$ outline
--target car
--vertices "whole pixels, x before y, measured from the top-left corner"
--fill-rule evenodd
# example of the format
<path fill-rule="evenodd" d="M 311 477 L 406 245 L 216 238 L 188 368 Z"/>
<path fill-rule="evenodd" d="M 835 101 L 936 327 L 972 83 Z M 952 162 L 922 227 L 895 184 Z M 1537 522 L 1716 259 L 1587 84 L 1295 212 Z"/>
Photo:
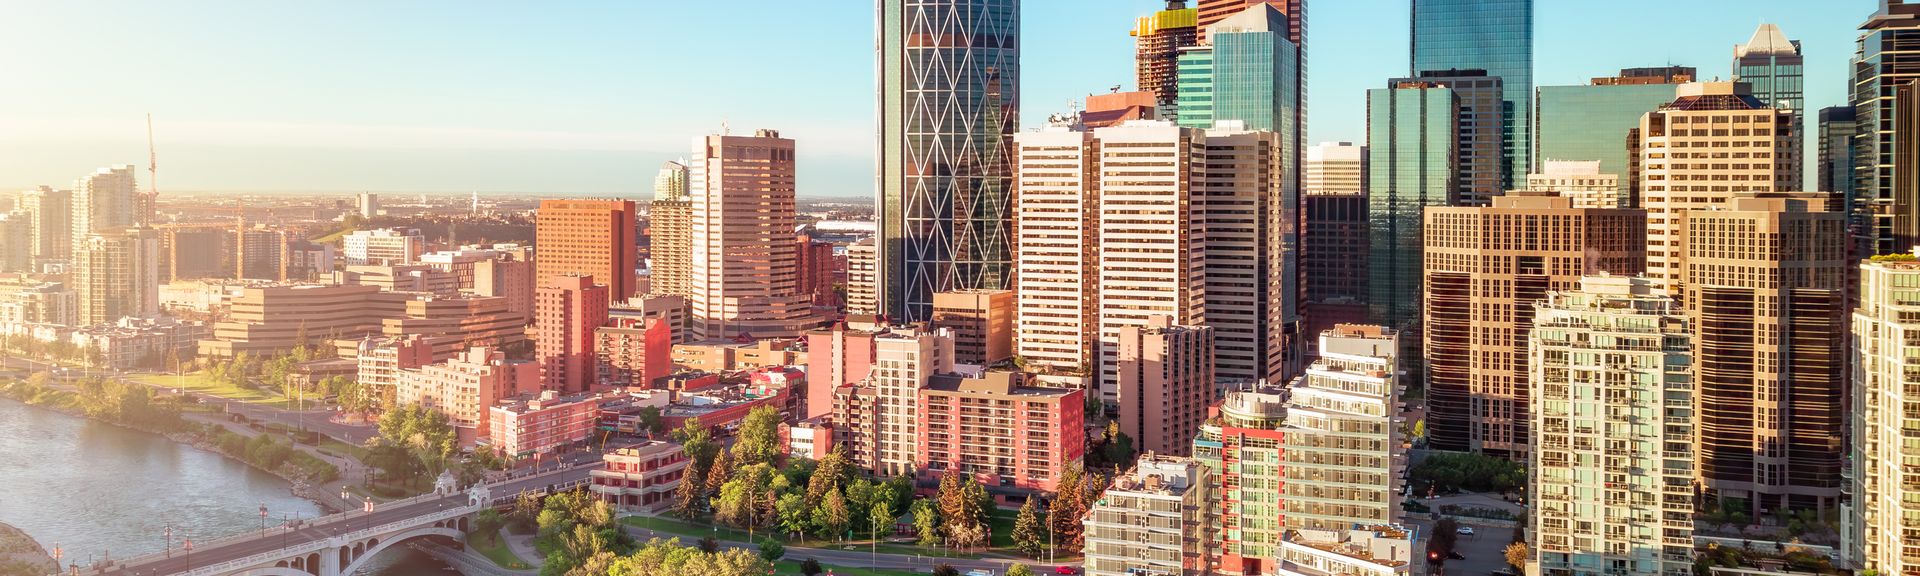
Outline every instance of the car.
<path fill-rule="evenodd" d="M 1072 576 L 1078 573 L 1076 569 L 1070 566 L 1063 565 L 1055 567 L 1054 573 L 1063 576 Z"/>
<path fill-rule="evenodd" d="M 1467 526 L 1460 526 L 1456 531 L 1457 534 L 1462 535 L 1474 535 L 1475 531 L 1473 527 Z"/>
<path fill-rule="evenodd" d="M 1466 558 L 1457 551 L 1450 551 L 1448 554 L 1448 560 L 1463 560 Z"/>

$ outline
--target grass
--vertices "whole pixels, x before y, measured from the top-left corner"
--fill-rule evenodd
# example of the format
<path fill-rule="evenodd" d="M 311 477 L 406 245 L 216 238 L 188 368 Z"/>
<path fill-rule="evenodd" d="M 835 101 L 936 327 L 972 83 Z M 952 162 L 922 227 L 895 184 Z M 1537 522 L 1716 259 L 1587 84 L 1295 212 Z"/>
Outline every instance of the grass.
<path fill-rule="evenodd" d="M 488 533 L 475 533 L 467 535 L 467 543 L 469 547 L 479 552 L 491 560 L 498 566 L 508 569 L 517 570 L 529 569 L 527 563 L 512 552 L 499 531 Z"/>
<path fill-rule="evenodd" d="M 852 545 L 858 552 L 876 548 L 870 540 L 832 541 L 812 538 L 790 541 L 781 533 L 756 532 L 751 541 L 746 531 L 722 527 L 716 533 L 711 525 L 668 517 L 648 516 L 630 516 L 620 519 L 622 524 L 652 530 L 666 537 L 680 536 L 683 544 L 692 544 L 702 538 L 713 537 L 720 541 L 739 543 L 754 543 L 761 539 L 773 537 L 789 547 L 800 547 L 841 550 Z M 915 545 L 881 541 L 877 546 L 877 551 L 884 554 L 913 555 L 959 559 L 977 559 L 983 557 L 978 553 L 948 551 L 944 555 L 939 547 L 928 548 Z M 1017 512 L 1007 511 L 1004 515 L 997 512 L 994 520 L 995 542 L 1006 540 L 1005 546 L 996 545 L 994 552 L 1013 553 L 1010 531 Z"/>
<path fill-rule="evenodd" d="M 165 374 L 137 374 L 128 376 L 131 380 L 153 386 L 168 388 L 178 388 L 197 393 L 248 403 L 269 405 L 284 409 L 290 407 L 291 401 L 281 394 L 268 390 L 238 387 L 228 382 L 218 381 L 205 374 L 195 373 L 181 377 Z"/>
<path fill-rule="evenodd" d="M 911 575 L 924 576 L 925 572 L 914 572 L 910 571 L 843 567 L 822 564 L 822 568 L 837 576 L 907 576 Z M 801 574 L 801 565 L 804 559 L 795 559 L 789 558 L 777 562 L 775 566 L 775 573 L 784 575 L 791 574 Z"/>
<path fill-rule="evenodd" d="M 348 457 L 356 461 L 363 461 L 368 452 L 364 447 L 348 444 L 330 436 L 322 435 L 320 444 L 318 448 L 321 452 L 338 457 Z"/>

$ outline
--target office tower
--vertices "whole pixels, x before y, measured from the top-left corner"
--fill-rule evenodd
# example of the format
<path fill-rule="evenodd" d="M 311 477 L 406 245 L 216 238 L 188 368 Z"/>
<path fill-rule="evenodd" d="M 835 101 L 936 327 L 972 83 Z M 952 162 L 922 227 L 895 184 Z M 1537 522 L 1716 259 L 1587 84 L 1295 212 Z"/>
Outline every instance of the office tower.
<path fill-rule="evenodd" d="M 357 212 L 362 218 L 371 219 L 381 215 L 381 211 L 378 194 L 369 192 L 361 192 L 356 195 Z"/>
<path fill-rule="evenodd" d="M 877 289 L 878 289 L 879 259 L 878 249 L 874 238 L 866 238 L 850 244 L 846 247 L 847 269 L 847 296 L 846 313 L 850 315 L 879 315 Z"/>
<path fill-rule="evenodd" d="M 1686 211 L 1713 208 L 1739 192 L 1795 191 L 1801 183 L 1799 138 L 1793 111 L 1768 107 L 1755 98 L 1743 83 L 1707 82 L 1680 85 L 1675 101 L 1643 116 L 1634 140 L 1629 143 L 1638 160 L 1634 175 L 1648 219 L 1647 274 L 1662 294 L 1684 300 L 1682 278 L 1685 241 L 1683 221 Z"/>
<path fill-rule="evenodd" d="M 622 387 L 656 388 L 661 380 L 672 372 L 672 330 L 666 318 L 640 318 L 601 327 L 594 332 L 597 339 L 595 348 L 599 371 L 599 380 L 609 386 Z"/>
<path fill-rule="evenodd" d="M 867 431 L 873 437 L 871 462 L 860 462 L 863 467 L 878 475 L 889 476 L 913 473 L 919 464 L 919 445 L 922 420 L 919 408 L 921 392 L 935 375 L 953 373 L 953 339 L 951 331 L 901 329 L 874 335 L 874 361 L 867 384 L 871 386 L 876 409 L 873 427 Z"/>
<path fill-rule="evenodd" d="M 1216 366 L 1222 378 L 1282 381 L 1304 368 L 1304 338 L 1300 337 L 1298 256 L 1299 250 L 1297 177 L 1283 172 L 1287 156 L 1283 135 L 1268 131 L 1247 131 L 1228 123 L 1203 132 L 1203 153 L 1192 176 L 1195 216 L 1201 222 L 1204 241 L 1194 243 L 1202 258 L 1205 285 L 1202 296 L 1205 323 L 1215 328 L 1218 356 Z M 1110 167 L 1121 167 L 1118 154 L 1103 163 Z M 1216 38 L 1225 43 L 1228 34 Z"/>
<path fill-rule="evenodd" d="M 1803 85 L 1803 59 L 1798 41 L 1788 40 L 1776 24 L 1761 24 L 1747 43 L 1734 46 L 1732 81 L 1751 84 L 1754 96 L 1767 105 L 1800 113 L 1804 110 Z"/>
<path fill-rule="evenodd" d="M 1833 209 L 1852 215 L 1853 209 L 1846 206 L 1854 199 L 1853 188 L 1853 150 L 1856 128 L 1856 116 L 1851 106 L 1835 106 L 1821 109 L 1818 114 L 1818 160 L 1815 190 L 1829 193 L 1834 199 L 1832 203 Z"/>
<path fill-rule="evenodd" d="M 1896 119 L 1901 116 L 1897 106 L 1898 86 L 1920 78 L 1920 4 L 1883 0 L 1879 9 L 1862 24 L 1852 68 L 1850 102 L 1855 112 L 1856 123 L 1853 160 L 1854 172 L 1852 214 L 1856 220 L 1852 226 L 1863 235 L 1861 241 L 1869 254 L 1905 253 L 1915 242 L 1900 239 L 1894 228 L 1894 219 L 1901 209 L 1895 197 L 1895 187 L 1904 168 L 1911 175 L 1916 168 L 1896 166 Z"/>
<path fill-rule="evenodd" d="M 356 231 L 342 238 L 342 252 L 346 265 L 368 265 L 401 266 L 416 264 L 425 250 L 426 241 L 419 229 L 381 229 Z"/>
<path fill-rule="evenodd" d="M 1135 38 L 1136 52 L 1136 78 L 1139 89 L 1152 95 L 1159 117 L 1171 119 L 1175 112 L 1176 81 L 1178 54 L 1181 49 L 1194 46 L 1198 43 L 1197 9 L 1187 8 L 1185 0 L 1169 0 L 1166 9 L 1138 19 L 1131 35 Z"/>
<path fill-rule="evenodd" d="M 1892 207 L 1893 215 L 1890 235 L 1895 246 L 1920 245 L 1920 78 L 1898 84 L 1895 88 L 1893 142 L 1891 160 L 1894 174 L 1892 180 Z"/>
<path fill-rule="evenodd" d="M 1526 175 L 1525 190 L 1533 192 L 1549 192 L 1570 199 L 1574 208 L 1624 208 L 1618 191 L 1621 178 L 1615 174 L 1602 172 L 1600 160 L 1577 161 L 1548 159 L 1542 158 L 1540 172 Z"/>
<path fill-rule="evenodd" d="M 1339 194 L 1362 194 L 1366 193 L 1368 152 L 1367 147 L 1345 142 L 1323 142 L 1306 149 L 1304 172 L 1301 189 L 1304 195 Z"/>
<path fill-rule="evenodd" d="M 1085 445 L 1084 390 L 1030 386 L 1030 374 L 1010 371 L 992 371 L 973 374 L 935 375 L 920 393 L 922 451 L 917 454 L 921 479 L 934 481 L 951 470 L 977 478 L 998 479 L 988 484 L 1024 490 L 1055 491 L 1066 469 L 1082 470 Z"/>
<path fill-rule="evenodd" d="M 536 306 L 534 322 L 535 357 L 541 366 L 543 389 L 571 393 L 588 391 L 595 385 L 596 369 L 595 331 L 606 323 L 608 316 L 608 286 L 595 283 L 592 276 L 558 276 L 542 284 L 536 291 Z"/>
<path fill-rule="evenodd" d="M 82 326 L 115 322 L 124 317 L 144 317 L 158 313 L 159 243 L 157 232 L 146 228 L 119 228 L 88 233 L 76 247 L 73 274 L 78 296 L 78 321 Z"/>
<path fill-rule="evenodd" d="M 1422 381 L 1419 343 L 1422 291 L 1423 212 L 1427 207 L 1453 205 L 1457 199 L 1458 103 L 1451 88 L 1426 84 L 1405 84 L 1391 88 L 1368 91 L 1369 174 L 1367 279 L 1369 322 L 1403 332 L 1401 357 L 1413 381 Z"/>
<path fill-rule="evenodd" d="M 1120 431 L 1130 437 L 1137 451 L 1181 455 L 1190 454 L 1190 442 L 1206 417 L 1207 407 L 1219 397 L 1214 365 L 1215 331 L 1211 326 L 1176 326 L 1168 316 L 1154 316 L 1143 326 L 1127 326 L 1119 330 L 1115 347 L 1117 400 Z"/>
<path fill-rule="evenodd" d="M 1168 316 L 1178 325 L 1203 324 L 1204 254 L 1197 242 L 1205 236 L 1193 188 L 1194 159 L 1202 152 L 1202 131 L 1176 127 L 1164 122 L 1150 122 L 1095 131 L 1096 153 L 1093 184 L 1098 193 L 1096 206 L 1098 249 L 1094 251 L 1097 305 L 1099 390 L 1103 402 L 1118 401 L 1118 351 L 1122 328 L 1146 326 L 1154 316 Z M 1115 161 L 1129 170 L 1103 169 Z"/>
<path fill-rule="evenodd" d="M 954 333 L 955 363 L 985 366 L 1012 358 L 1014 292 L 1010 290 L 973 290 L 935 293 L 931 327 L 951 329 Z"/>
<path fill-rule="evenodd" d="M 1339 324 L 1365 322 L 1367 315 L 1368 244 L 1369 240 L 1367 195 L 1364 191 L 1336 194 L 1309 194 L 1303 197 L 1305 217 L 1299 262 L 1303 284 L 1301 308 L 1307 334 L 1318 334 Z M 1317 340 L 1309 340 L 1308 345 L 1317 345 Z"/>
<path fill-rule="evenodd" d="M 650 285 L 649 293 L 660 294 L 691 295 L 692 291 L 692 223 L 693 203 L 689 195 L 687 166 L 678 162 L 666 162 L 655 181 L 655 196 L 649 206 L 648 229 L 650 252 L 648 265 Z"/>
<path fill-rule="evenodd" d="M 542 200 L 537 214 L 536 235 L 535 283 L 544 287 L 555 278 L 568 275 L 593 277 L 605 283 L 610 301 L 623 301 L 635 295 L 637 259 L 635 204 L 628 200 Z"/>
<path fill-rule="evenodd" d="M 1269 4 L 1256 3 L 1210 26 L 1208 42 L 1180 51 L 1177 73 L 1176 118 L 1181 127 L 1211 128 L 1221 121 L 1239 121 L 1245 129 L 1280 132 L 1288 150 L 1298 154 L 1300 144 L 1291 139 L 1301 124 L 1295 106 L 1302 96 L 1296 67 L 1300 65 L 1298 44 L 1287 37 L 1288 20 L 1285 13 Z M 1290 157 L 1288 166 L 1298 166 L 1298 158 Z"/>
<path fill-rule="evenodd" d="M 486 297 L 501 297 L 506 299 L 508 310 L 529 322 L 533 319 L 535 285 L 534 264 L 527 261 L 495 258 L 474 263 L 474 295 Z"/>
<path fill-rule="evenodd" d="M 137 193 L 134 168 L 130 165 L 116 165 L 109 168 L 101 168 L 95 173 L 76 181 L 73 195 L 72 216 L 73 247 L 77 251 L 89 234 L 114 230 L 135 225 L 138 217 L 135 197 Z"/>
<path fill-rule="evenodd" d="M 1526 531 L 1540 573 L 1576 575 L 1631 574 L 1689 574 L 1694 550 L 1692 370 L 1687 322 L 1672 300 L 1657 295 L 1652 283 L 1642 278 L 1597 276 L 1583 279 L 1580 290 L 1552 292 L 1539 308 L 1531 335 L 1530 397 L 1534 398 L 1528 492 L 1535 503 Z"/>
<path fill-rule="evenodd" d="M 1197 24 L 1199 39 L 1203 42 L 1207 40 L 1208 28 L 1214 24 L 1245 11 L 1250 6 L 1265 4 L 1273 7 L 1287 17 L 1288 27 L 1286 28 L 1288 40 L 1299 44 L 1305 32 L 1305 13 L 1304 0 L 1199 0 L 1197 6 Z"/>
<path fill-rule="evenodd" d="M 1844 214 L 1827 210 L 1825 197 L 1819 193 L 1737 194 L 1713 208 L 1685 212 L 1684 306 L 1695 331 L 1694 354 L 1697 364 L 1698 474 L 1709 497 L 1746 500 L 1753 510 L 1833 510 L 1840 498 L 1846 421 L 1843 398 L 1848 370 L 1846 322 L 1848 265 Z"/>
<path fill-rule="evenodd" d="M 1406 464 L 1402 450 L 1399 363 L 1399 332 L 1380 326 L 1342 325 L 1319 335 L 1320 357 L 1288 388 L 1285 426 L 1279 429 L 1284 441 L 1278 466 L 1285 474 L 1280 484 L 1284 528 L 1298 530 L 1338 530 L 1357 525 L 1375 525 L 1399 522 L 1401 515 L 1399 502 L 1402 475 Z"/>
<path fill-rule="evenodd" d="M 819 308 L 837 309 L 843 304 L 839 291 L 846 272 L 844 258 L 835 256 L 835 242 L 814 239 L 811 233 L 802 233 L 795 236 L 795 246 L 797 257 L 797 286 L 801 293 L 806 294 L 812 306 Z"/>
<path fill-rule="evenodd" d="M 1877 258 L 1861 264 L 1860 305 L 1852 314 L 1854 378 L 1852 385 L 1850 438 L 1851 517 L 1845 521 L 1850 537 L 1842 537 L 1852 548 L 1844 552 L 1859 570 L 1889 574 L 1910 574 L 1920 570 L 1920 539 L 1912 536 L 1912 518 L 1920 515 L 1920 470 L 1910 464 L 1920 458 L 1920 435 L 1913 428 L 1914 406 L 1920 403 L 1920 361 L 1908 356 L 1909 343 L 1920 337 L 1920 300 L 1913 298 L 1911 286 L 1920 286 L 1920 262 L 1904 254 Z"/>
<path fill-rule="evenodd" d="M 689 180 L 693 265 L 689 303 L 694 336 L 699 339 L 794 337 L 819 325 L 821 319 L 813 314 L 810 294 L 802 292 L 798 284 L 798 260 L 793 235 L 795 228 L 795 141 L 779 137 L 778 131 L 761 129 L 752 136 L 712 135 L 696 140 Z"/>
<path fill-rule="evenodd" d="M 1526 174 L 1532 165 L 1533 33 L 1533 0 L 1413 0 L 1410 50 L 1411 72 L 1451 70 L 1485 70 L 1488 76 L 1500 78 L 1507 116 L 1503 125 L 1507 174 Z"/>
<path fill-rule="evenodd" d="M 246 279 L 271 280 L 287 280 L 290 257 L 288 253 L 289 243 L 292 239 L 290 233 L 284 230 L 259 228 L 237 231 L 236 252 L 238 278 Z"/>
<path fill-rule="evenodd" d="M 19 208 L 27 214 L 32 240 L 32 253 L 36 261 L 63 260 L 71 256 L 73 241 L 72 223 L 73 196 L 70 190 L 57 190 L 44 186 L 24 192 L 20 195 Z"/>
<path fill-rule="evenodd" d="M 23 211 L 14 211 L 0 215 L 0 272 L 31 272 L 32 256 L 32 243 L 30 215 Z"/>
<path fill-rule="evenodd" d="M 1011 285 L 1012 226 L 1010 165 L 1012 141 L 1018 122 L 1020 75 L 1019 49 L 1020 9 L 1019 0 L 879 0 L 877 50 L 879 152 L 878 253 L 877 295 L 881 313 L 901 321 L 924 321 L 930 316 L 933 293 L 953 289 L 1005 289 Z M 968 42 L 926 42 L 926 38 L 968 38 Z"/>
<path fill-rule="evenodd" d="M 1642 272 L 1646 253 L 1646 213 L 1639 210 L 1576 207 L 1571 199 L 1546 192 L 1515 192 L 1495 198 L 1491 207 L 1434 207 L 1425 214 L 1425 346 L 1427 398 L 1431 409 L 1427 421 L 1429 444 L 1436 449 L 1479 452 L 1519 460 L 1527 457 L 1529 411 L 1527 342 L 1535 313 L 1534 304 L 1552 292 L 1578 290 L 1582 276 L 1604 273 L 1632 275 Z"/>
<path fill-rule="evenodd" d="M 1099 164 L 1091 132 L 1073 131 L 1063 127 L 1050 127 L 1041 131 L 1016 134 L 1016 227 L 1020 236 L 1017 247 L 1015 351 L 1031 369 L 1088 374 L 1098 362 L 1098 284 L 1094 282 L 1097 247 L 1099 189 L 1093 167 Z"/>
<path fill-rule="evenodd" d="M 1176 576 L 1197 576 L 1211 573 L 1210 563 L 1218 552 L 1219 538 L 1216 533 L 1219 514 L 1216 487 L 1219 482 L 1205 466 L 1193 459 L 1146 453 L 1127 472 L 1115 478 L 1100 499 L 1093 503 L 1083 521 L 1084 544 L 1084 568 L 1086 576 L 1127 576 L 1149 574 Z"/>
<path fill-rule="evenodd" d="M 1507 172 L 1513 166 L 1505 157 L 1509 147 L 1501 140 L 1507 135 L 1501 123 L 1505 121 L 1503 79 L 1476 69 L 1469 70 L 1419 71 L 1416 77 L 1391 80 L 1389 86 L 1394 88 L 1422 86 L 1447 88 L 1453 92 L 1458 109 L 1455 184 L 1458 189 L 1449 205 L 1485 206 L 1492 197 L 1515 187 L 1513 182 L 1525 171 Z"/>
<path fill-rule="evenodd" d="M 1542 86 L 1537 89 L 1535 140 L 1538 167 L 1551 160 L 1600 161 L 1600 172 L 1615 175 L 1619 180 L 1619 195 L 1625 207 L 1639 207 L 1639 194 L 1631 188 L 1632 160 L 1628 147 L 1628 133 L 1638 128 L 1642 116 L 1674 101 L 1678 84 L 1692 82 L 1695 76 L 1693 68 L 1656 68 L 1623 69 L 1618 77 L 1593 78 L 1589 85 L 1563 86 Z"/>

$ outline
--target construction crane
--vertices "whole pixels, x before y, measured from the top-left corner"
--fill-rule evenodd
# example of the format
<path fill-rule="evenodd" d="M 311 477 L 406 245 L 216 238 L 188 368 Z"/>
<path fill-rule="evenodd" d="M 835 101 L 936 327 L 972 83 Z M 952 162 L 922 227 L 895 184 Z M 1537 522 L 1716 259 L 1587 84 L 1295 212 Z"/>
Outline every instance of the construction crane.
<path fill-rule="evenodd" d="M 157 155 L 154 143 L 154 136 L 151 112 L 146 115 L 149 150 L 149 189 L 141 203 L 142 226 L 153 226 L 157 209 Z"/>

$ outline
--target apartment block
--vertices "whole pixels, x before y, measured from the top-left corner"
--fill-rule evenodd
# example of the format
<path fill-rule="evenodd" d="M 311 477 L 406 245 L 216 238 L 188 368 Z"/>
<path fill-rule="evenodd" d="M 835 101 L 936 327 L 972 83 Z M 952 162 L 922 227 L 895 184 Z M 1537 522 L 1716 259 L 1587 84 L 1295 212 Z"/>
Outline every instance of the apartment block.
<path fill-rule="evenodd" d="M 1084 573 L 1088 576 L 1129 576 L 1151 574 L 1174 576 L 1199 576 L 1213 573 L 1210 564 L 1218 549 L 1216 480 L 1206 466 L 1193 459 L 1145 454 L 1127 472 L 1115 478 L 1102 496 L 1092 505 L 1083 522 L 1085 545 Z"/>
<path fill-rule="evenodd" d="M 1320 530 L 1306 529 L 1289 531 L 1279 550 L 1276 574 L 1280 576 L 1409 576 L 1423 573 L 1415 562 L 1424 562 L 1416 546 L 1422 546 L 1418 530 L 1409 526 L 1388 524 L 1384 525 L 1358 525 L 1345 529 Z"/>
<path fill-rule="evenodd" d="M 529 323 L 533 319 L 535 284 L 535 272 L 533 262 L 521 260 L 510 260 L 495 258 L 474 263 L 473 293 L 478 296 L 506 298 L 507 309 Z"/>
<path fill-rule="evenodd" d="M 1692 573 L 1694 513 L 1694 408 L 1690 328 L 1676 303 L 1658 294 L 1652 281 L 1637 277 L 1595 276 L 1584 279 L 1580 290 L 1552 292 L 1540 306 L 1531 336 L 1533 411 L 1527 489 L 1535 503 L 1526 530 L 1538 573 L 1573 576 L 1633 574 L 1680 576 Z"/>
<path fill-rule="evenodd" d="M 648 208 L 649 265 L 650 294 L 690 295 L 692 290 L 691 279 L 694 264 L 692 258 L 692 218 L 693 204 L 689 196 L 689 167 L 683 163 L 668 161 L 661 169 L 656 181 L 654 197 Z"/>
<path fill-rule="evenodd" d="M 1379 326 L 1341 325 L 1320 335 L 1320 357 L 1289 387 L 1285 426 L 1278 430 L 1284 439 L 1278 465 L 1285 473 L 1280 488 L 1283 526 L 1289 529 L 1343 530 L 1353 526 L 1395 524 L 1401 520 L 1400 492 L 1405 464 L 1400 398 L 1404 385 L 1399 379 L 1399 332 Z"/>
<path fill-rule="evenodd" d="M 78 238 L 74 250 L 73 277 L 78 297 L 78 322 L 83 325 L 115 322 L 124 317 L 146 317 L 158 313 L 159 243 L 157 232 L 148 228 L 119 228 L 88 233 Z"/>
<path fill-rule="evenodd" d="M 1014 334 L 1016 352 L 1031 369 L 1087 374 L 1098 362 L 1097 284 L 1086 280 L 1094 277 L 1097 230 L 1098 189 L 1092 169 L 1099 163 L 1093 155 L 1091 133 L 1052 127 L 1039 132 L 1023 132 L 1015 135 L 1016 155 L 1015 181 L 1018 188 L 1014 210 L 1019 240 L 1016 244 L 1016 308 Z"/>
<path fill-rule="evenodd" d="M 1909 255 L 1880 256 L 1861 264 L 1860 304 L 1853 314 L 1853 371 L 1850 438 L 1850 514 L 1845 523 L 1850 549 L 1845 551 L 1857 569 L 1885 574 L 1911 574 L 1920 569 L 1920 491 L 1920 469 L 1912 464 L 1920 460 L 1920 433 L 1913 424 L 1920 419 L 1920 357 L 1914 357 L 1912 343 L 1920 340 L 1920 283 L 1920 261 Z"/>
<path fill-rule="evenodd" d="M 1214 365 L 1215 333 L 1211 326 L 1176 326 L 1168 316 L 1150 318 L 1145 327 L 1128 326 L 1120 329 L 1116 344 L 1116 373 L 1120 431 L 1132 438 L 1137 451 L 1186 456 L 1191 450 L 1190 441 L 1206 419 L 1207 408 L 1219 397 L 1220 384 L 1216 382 Z"/>
<path fill-rule="evenodd" d="M 874 342 L 875 332 L 848 328 L 842 323 L 831 328 L 812 331 L 807 334 L 807 390 L 803 414 L 796 415 L 797 420 L 805 420 L 833 414 L 835 393 L 839 389 L 867 380 L 873 368 L 876 350 Z"/>
<path fill-rule="evenodd" d="M 849 244 L 846 249 L 847 265 L 847 299 L 846 312 L 850 315 L 878 315 L 876 292 L 878 269 L 878 254 L 874 239 L 868 238 Z"/>
<path fill-rule="evenodd" d="M 955 363 L 985 366 L 1013 358 L 1013 338 L 1014 292 L 1010 290 L 971 290 L 934 293 L 931 327 L 951 329 L 955 335 Z"/>
<path fill-rule="evenodd" d="M 603 397 L 591 394 L 562 395 L 555 390 L 544 390 L 536 397 L 504 401 L 489 408 L 488 440 L 486 445 L 504 455 L 516 458 L 525 458 L 554 453 L 563 448 L 586 442 L 595 429 Z"/>
<path fill-rule="evenodd" d="M 607 386 L 624 387 L 657 388 L 661 380 L 672 372 L 672 342 L 671 329 L 666 319 L 657 318 L 642 318 L 622 321 L 595 329 L 598 374 L 597 381 Z"/>
<path fill-rule="evenodd" d="M 597 374 L 595 343 L 595 331 L 606 323 L 608 315 L 607 285 L 597 284 L 592 276 L 558 276 L 537 290 L 534 331 L 536 361 L 540 363 L 544 389 L 573 393 L 588 391 L 594 387 Z"/>
<path fill-rule="evenodd" d="M 399 368 L 394 388 L 396 404 L 403 406 L 415 404 L 436 409 L 447 416 L 457 431 L 460 443 L 465 446 L 489 436 L 489 409 L 501 399 L 539 392 L 539 367 L 531 362 L 507 360 L 504 353 L 492 348 L 477 345 L 444 362 L 422 365 L 412 369 Z"/>
<path fill-rule="evenodd" d="M 1084 390 L 1036 387 L 1028 385 L 1026 373 L 991 371 L 972 374 L 935 375 L 921 392 L 919 410 L 921 426 L 916 466 L 923 480 L 935 480 L 951 469 L 992 485 L 1016 489 L 1052 492 L 1067 469 L 1081 467 L 1085 447 Z"/>

